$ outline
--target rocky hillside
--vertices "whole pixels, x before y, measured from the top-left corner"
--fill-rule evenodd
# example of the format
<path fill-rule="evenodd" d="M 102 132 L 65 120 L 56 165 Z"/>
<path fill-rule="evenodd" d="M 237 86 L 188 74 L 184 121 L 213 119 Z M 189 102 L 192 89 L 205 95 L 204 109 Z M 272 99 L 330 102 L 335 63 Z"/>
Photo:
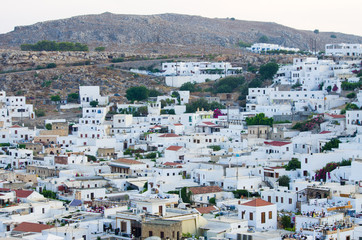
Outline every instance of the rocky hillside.
<path fill-rule="evenodd" d="M 173 14 L 147 15 L 124 15 L 108 13 L 97 15 L 78 16 L 66 19 L 43 22 L 28 26 L 17 27 L 11 32 L 0 35 L 0 48 L 17 48 L 24 43 L 34 43 L 41 40 L 68 41 L 85 43 L 93 47 L 107 45 L 108 49 L 135 52 L 164 52 L 168 49 L 201 49 L 212 48 L 216 50 L 215 46 L 229 48 L 234 47 L 240 41 L 251 43 L 256 42 L 262 36 L 268 36 L 269 42 L 291 47 L 297 47 L 304 50 L 310 49 L 311 39 L 317 39 L 317 47 L 322 50 L 325 43 L 340 42 L 362 43 L 362 37 L 340 33 L 322 32 L 316 34 L 312 31 L 306 31 L 298 30 L 270 22 L 260 22 L 229 19 L 213 19 L 196 16 Z M 337 38 L 330 38 L 333 34 Z"/>

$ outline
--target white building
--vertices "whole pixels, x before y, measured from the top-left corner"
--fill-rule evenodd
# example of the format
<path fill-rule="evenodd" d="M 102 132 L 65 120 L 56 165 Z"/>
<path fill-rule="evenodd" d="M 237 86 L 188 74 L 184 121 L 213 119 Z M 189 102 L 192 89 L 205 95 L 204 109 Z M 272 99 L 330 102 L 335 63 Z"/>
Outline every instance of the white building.
<path fill-rule="evenodd" d="M 290 48 L 281 46 L 276 44 L 260 43 L 255 43 L 250 48 L 246 48 L 249 50 L 255 53 L 266 53 L 269 51 L 275 51 L 273 50 L 280 51 L 278 50 L 292 51 L 297 52 L 301 50 L 297 48 Z"/>
<path fill-rule="evenodd" d="M 104 105 L 108 104 L 108 97 L 102 97 L 100 94 L 100 87 L 98 86 L 80 86 L 79 89 L 80 101 L 82 106 L 84 107 L 88 107 L 90 106 L 90 102 L 95 101 L 96 101 L 100 104 L 98 105 Z"/>
<path fill-rule="evenodd" d="M 277 229 L 277 207 L 276 205 L 261 199 L 256 199 L 243 203 L 237 206 L 238 210 L 238 215 L 239 219 L 248 220 L 249 227 L 253 227 L 257 230 L 273 230 Z"/>
<path fill-rule="evenodd" d="M 325 53 L 326 55 L 341 56 L 346 56 L 357 57 L 362 56 L 362 44 L 352 44 L 340 43 L 338 44 L 326 44 L 325 47 Z"/>
<path fill-rule="evenodd" d="M 166 85 L 174 87 L 181 87 L 185 83 L 190 82 L 201 83 L 206 81 L 207 79 L 212 80 L 216 80 L 222 77 L 230 75 L 239 74 L 243 68 L 237 67 L 232 67 L 231 63 L 225 62 L 213 62 L 215 63 L 207 62 L 172 62 L 170 63 L 163 63 L 162 66 L 163 75 L 167 76 L 166 77 Z"/>

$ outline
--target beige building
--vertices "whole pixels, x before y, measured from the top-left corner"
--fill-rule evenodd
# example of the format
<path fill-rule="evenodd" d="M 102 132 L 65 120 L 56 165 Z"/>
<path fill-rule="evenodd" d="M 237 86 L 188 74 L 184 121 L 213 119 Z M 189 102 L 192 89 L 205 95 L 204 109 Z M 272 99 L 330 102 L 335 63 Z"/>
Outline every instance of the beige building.
<path fill-rule="evenodd" d="M 26 172 L 28 173 L 35 174 L 40 177 L 45 177 L 45 178 L 49 177 L 53 177 L 57 176 L 58 178 L 59 174 L 59 169 L 54 168 L 56 167 L 48 166 L 42 166 L 28 165 L 26 168 Z"/>
<path fill-rule="evenodd" d="M 152 236 L 156 236 L 161 238 L 161 240 L 170 239 L 180 240 L 182 237 L 182 225 L 181 221 L 172 220 L 157 219 L 148 221 L 142 223 L 142 238 L 140 239 L 145 239 Z"/>
<path fill-rule="evenodd" d="M 69 127 L 67 122 L 55 122 L 53 123 L 52 124 L 52 129 L 50 130 L 46 130 L 40 131 L 40 135 L 51 135 L 64 136 L 68 136 L 69 131 Z"/>

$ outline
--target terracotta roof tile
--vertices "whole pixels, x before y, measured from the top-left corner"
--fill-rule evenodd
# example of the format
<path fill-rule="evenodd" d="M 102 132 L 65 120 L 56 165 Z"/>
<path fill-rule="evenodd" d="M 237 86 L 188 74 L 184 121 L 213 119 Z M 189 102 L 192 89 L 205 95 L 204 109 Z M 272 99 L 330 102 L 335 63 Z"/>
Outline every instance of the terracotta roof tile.
<path fill-rule="evenodd" d="M 264 144 L 274 146 L 278 146 L 278 147 L 286 145 L 292 143 L 290 142 L 286 142 L 278 141 L 266 142 L 265 140 Z"/>
<path fill-rule="evenodd" d="M 16 197 L 21 198 L 26 198 L 32 194 L 34 192 L 30 190 L 14 190 L 16 193 Z"/>
<path fill-rule="evenodd" d="M 202 194 L 218 192 L 222 192 L 222 189 L 220 187 L 216 186 L 207 186 L 203 187 L 192 187 L 188 189 L 193 193 L 191 194 Z"/>
<path fill-rule="evenodd" d="M 176 124 L 173 125 L 175 126 L 182 126 L 184 125 L 180 123 L 176 123 Z"/>
<path fill-rule="evenodd" d="M 331 133 L 331 131 L 323 131 L 318 134 L 324 134 Z"/>
<path fill-rule="evenodd" d="M 242 205 L 246 206 L 259 207 L 263 206 L 274 205 L 271 203 L 266 201 L 259 198 L 252 200 L 248 202 L 241 204 Z"/>
<path fill-rule="evenodd" d="M 114 161 L 114 162 L 127 164 L 131 165 L 138 164 L 145 164 L 142 162 L 130 159 L 122 158 L 120 158 Z"/>
<path fill-rule="evenodd" d="M 55 227 L 51 225 L 48 225 L 40 224 L 27 222 L 23 222 L 18 225 L 18 226 L 13 229 L 13 231 L 18 232 L 36 232 L 40 233 L 44 230 L 49 229 Z"/>
<path fill-rule="evenodd" d="M 183 165 L 180 163 L 170 162 L 166 162 L 162 165 L 169 166 L 174 166 Z"/>
<path fill-rule="evenodd" d="M 334 118 L 345 118 L 345 115 L 331 114 L 326 114 L 326 115 L 331 117 Z"/>
<path fill-rule="evenodd" d="M 215 126 L 217 124 L 210 122 L 202 122 L 203 124 L 211 126 Z"/>
<path fill-rule="evenodd" d="M 179 137 L 179 135 L 172 133 L 168 133 L 164 134 L 159 136 L 160 137 Z"/>
<path fill-rule="evenodd" d="M 166 149 L 167 150 L 173 151 L 177 151 L 183 148 L 182 147 L 182 146 L 171 146 Z"/>
<path fill-rule="evenodd" d="M 197 211 L 201 214 L 207 214 L 217 210 L 215 206 L 207 206 L 209 207 L 204 207 L 196 208 Z"/>

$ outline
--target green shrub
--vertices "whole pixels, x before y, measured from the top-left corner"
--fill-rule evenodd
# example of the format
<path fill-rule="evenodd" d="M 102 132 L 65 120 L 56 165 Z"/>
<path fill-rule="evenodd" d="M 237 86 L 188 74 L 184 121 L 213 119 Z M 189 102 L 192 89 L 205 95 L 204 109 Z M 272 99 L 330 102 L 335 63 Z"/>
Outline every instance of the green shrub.
<path fill-rule="evenodd" d="M 46 115 L 44 110 L 40 109 L 36 109 L 35 112 L 36 117 L 42 117 Z"/>
<path fill-rule="evenodd" d="M 351 99 L 356 97 L 356 93 L 354 92 L 352 92 L 348 94 L 347 93 L 346 97 Z"/>
<path fill-rule="evenodd" d="M 88 51 L 88 46 L 85 44 L 69 42 L 59 42 L 44 40 L 38 42 L 34 44 L 22 44 L 20 47 L 22 51 Z"/>

